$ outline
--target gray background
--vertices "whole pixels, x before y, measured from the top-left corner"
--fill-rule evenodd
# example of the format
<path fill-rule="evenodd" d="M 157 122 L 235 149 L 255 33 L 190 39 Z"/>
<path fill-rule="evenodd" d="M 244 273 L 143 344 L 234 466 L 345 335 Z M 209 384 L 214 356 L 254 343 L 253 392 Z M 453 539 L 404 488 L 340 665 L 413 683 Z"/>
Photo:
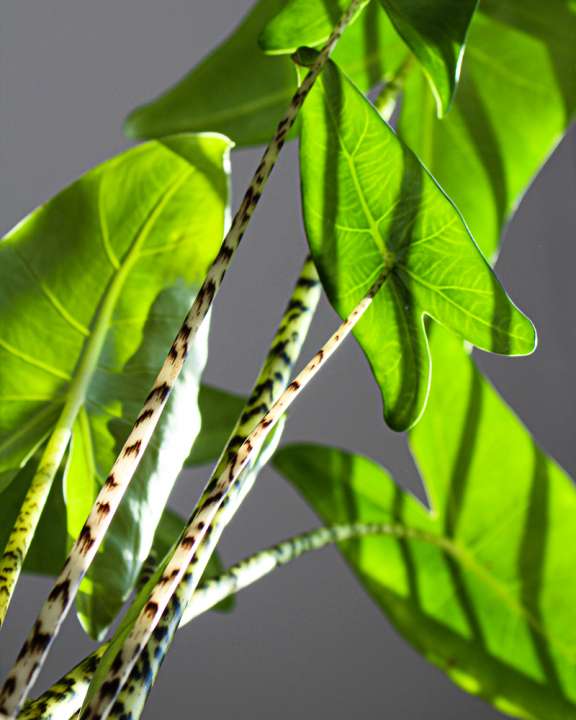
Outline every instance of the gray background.
<path fill-rule="evenodd" d="M 240 717 L 365 717 L 377 715 L 392 717 L 493 718 L 499 715 L 479 701 L 463 694 L 400 639 L 355 582 L 334 550 L 303 559 L 244 592 L 231 616 L 206 615 L 179 635 L 148 705 L 147 717 L 186 717 L 205 710 L 216 720 L 232 710 Z M 250 4 L 250 0 L 43 0 L 3 1 L 0 25 L 0 231 L 5 232 L 26 213 L 86 170 L 127 146 L 120 126 L 127 111 L 172 84 L 226 34 Z M 534 319 L 541 343 L 533 357 L 518 360 L 481 356 L 479 362 L 540 442 L 567 470 L 576 473 L 574 356 L 576 335 L 573 319 L 576 222 L 576 133 L 572 132 L 542 172 L 510 227 L 497 271 L 514 299 Z M 207 380 L 246 393 L 267 346 L 305 252 L 299 209 L 296 155 L 294 146 L 288 147 L 215 307 Z M 289 440 L 313 439 L 365 453 L 383 462 L 403 485 L 420 493 L 416 472 L 402 438 L 383 429 L 377 392 L 359 349 L 350 341 L 297 404 L 287 431 Z M 268 471 L 223 540 L 223 555 L 227 563 L 317 522 L 311 513 L 281 479 Z M 1 642 L 0 669 L 5 672 L 49 588 L 45 580 L 30 577 L 21 583 Z M 92 647 L 72 617 L 53 652 L 50 671 L 41 678 L 43 688 Z M 322 305 L 304 355 L 311 353 L 336 325 L 333 311 Z M 234 154 L 234 189 L 239 192 L 258 159 L 254 150 Z M 183 512 L 191 508 L 198 491 L 200 477 L 181 481 L 174 501 Z"/>

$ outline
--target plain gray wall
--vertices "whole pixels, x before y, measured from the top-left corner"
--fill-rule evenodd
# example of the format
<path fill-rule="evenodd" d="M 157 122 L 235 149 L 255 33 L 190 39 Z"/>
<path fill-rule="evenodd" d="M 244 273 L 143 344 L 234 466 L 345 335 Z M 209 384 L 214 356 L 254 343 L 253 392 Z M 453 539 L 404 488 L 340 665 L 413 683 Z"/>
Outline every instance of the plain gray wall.
<path fill-rule="evenodd" d="M 437 670 L 426 663 L 396 634 L 356 583 L 335 551 L 329 550 L 301 560 L 244 592 L 231 616 L 207 615 L 179 635 L 150 701 L 147 717 L 189 717 L 203 710 L 216 720 L 233 710 L 236 716 L 253 718 L 326 717 L 401 717 L 411 720 L 425 717 L 489 719 L 499 715 L 481 702 L 460 692 Z M 172 84 L 228 32 L 250 4 L 250 0 L 42 0 L 6 0 L 0 21 L 0 228 L 3 232 L 81 173 L 127 146 L 120 127 L 128 111 Z M 576 425 L 574 361 L 576 330 L 573 318 L 576 221 L 575 132 L 552 158 L 528 194 L 508 232 L 497 271 L 512 296 L 537 324 L 541 344 L 533 357 L 518 360 L 481 356 L 482 366 L 548 452 L 574 475 L 576 468 L 574 434 Z M 248 391 L 306 250 L 300 218 L 295 146 L 290 146 L 283 157 L 215 307 L 207 380 L 244 393 Z M 419 492 L 419 482 L 402 438 L 384 430 L 377 392 L 360 351 L 351 340 L 325 370 L 295 408 L 286 436 L 291 440 L 312 439 L 360 451 L 383 462 L 403 485 Z M 268 471 L 225 537 L 221 549 L 226 563 L 316 523 L 312 514 L 278 476 Z M 48 590 L 48 581 L 30 577 L 21 583 L 0 646 L 0 669 L 5 672 Z M 54 651 L 42 688 L 92 648 L 72 617 Z M 335 327 L 335 314 L 323 303 L 303 356 L 310 354 Z M 240 191 L 258 160 L 258 150 L 234 154 L 234 187 Z M 193 506 L 201 477 L 181 481 L 174 501 L 183 512 Z"/>

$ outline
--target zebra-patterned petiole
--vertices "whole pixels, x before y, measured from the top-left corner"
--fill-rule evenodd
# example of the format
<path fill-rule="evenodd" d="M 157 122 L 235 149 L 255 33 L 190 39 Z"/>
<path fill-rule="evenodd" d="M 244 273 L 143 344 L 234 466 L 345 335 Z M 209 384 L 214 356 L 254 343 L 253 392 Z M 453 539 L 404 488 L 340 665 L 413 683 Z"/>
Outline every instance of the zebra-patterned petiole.
<path fill-rule="evenodd" d="M 398 524 L 369 523 L 365 524 L 345 524 L 320 528 L 294 537 L 253 555 L 234 565 L 221 575 L 208 581 L 196 590 L 184 614 L 179 626 L 181 628 L 222 601 L 260 580 L 276 569 L 309 552 L 321 549 L 331 544 L 380 535 L 401 538 L 411 537 L 420 538 L 419 533 Z M 95 668 L 107 646 L 103 645 L 96 653 L 91 655 L 37 699 L 27 704 L 17 720 L 69 720 L 77 714 L 85 696 Z M 139 717 L 142 708 L 136 700 L 129 711 L 133 720 Z M 144 698 L 139 701 L 143 706 Z M 422 533 L 422 540 L 427 540 Z"/>
<path fill-rule="evenodd" d="M 280 122 L 274 137 L 266 150 L 234 218 L 217 257 L 210 268 L 199 292 L 172 346 L 141 412 L 122 449 L 68 558 L 33 627 L 0 691 L 0 713 L 10 718 L 15 717 L 40 672 L 50 648 L 74 600 L 80 584 L 103 540 L 114 515 L 154 431 L 171 390 L 183 366 L 189 344 L 205 318 L 256 207 L 288 134 L 293 125 L 301 107 L 342 33 L 365 0 L 353 0 L 339 20 L 326 44 L 294 95 L 285 116 Z"/>
<path fill-rule="evenodd" d="M 259 453 L 268 435 L 293 402 L 349 334 L 367 310 L 390 273 L 389 268 L 379 277 L 370 290 L 326 343 L 313 357 L 249 435 L 229 461 L 221 474 L 208 484 L 193 513 L 180 541 L 157 584 L 153 589 L 134 623 L 121 648 L 114 657 L 105 680 L 81 715 L 81 720 L 104 720 L 109 716 L 111 709 L 136 662 L 158 624 L 169 602 L 189 565 L 197 562 L 198 550 L 212 525 L 215 516 L 244 469 Z"/>
<path fill-rule="evenodd" d="M 258 474 L 275 448 L 279 435 L 277 431 L 273 439 L 250 466 L 246 468 L 216 514 L 197 554 L 197 562 L 188 566 L 184 577 L 170 601 L 159 623 L 137 662 L 111 711 L 111 718 L 129 718 L 137 720 L 141 713 L 158 671 L 169 648 L 182 615 L 189 603 L 193 592 L 224 530 L 250 491 Z M 312 259 L 308 257 L 302 269 L 251 395 L 212 475 L 211 480 L 219 475 L 230 458 L 286 388 L 290 380 L 292 369 L 299 355 L 320 297 L 320 286 L 317 272 Z"/>

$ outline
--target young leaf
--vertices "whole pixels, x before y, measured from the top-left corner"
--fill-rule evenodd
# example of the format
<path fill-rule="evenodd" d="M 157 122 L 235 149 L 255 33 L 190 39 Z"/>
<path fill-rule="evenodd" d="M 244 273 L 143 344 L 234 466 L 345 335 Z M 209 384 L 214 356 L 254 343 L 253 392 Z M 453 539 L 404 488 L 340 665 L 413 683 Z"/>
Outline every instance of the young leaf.
<path fill-rule="evenodd" d="M 0 456 L 6 470 L 17 467 L 37 448 L 39 432 L 22 433 L 20 429 L 34 427 L 38 416 L 55 418 L 72 394 L 79 410 L 74 423 L 65 480 L 68 531 L 75 536 L 151 384 L 172 337 L 222 240 L 227 199 L 226 157 L 230 146 L 228 139 L 214 134 L 202 136 L 179 136 L 134 148 L 89 172 L 19 224 L 0 244 L 0 400 L 2 404 L 0 445 L 13 447 L 12 432 L 19 436 L 19 453 Z M 200 426 L 196 402 L 199 377 L 206 359 L 206 332 L 190 348 L 190 360 L 153 442 L 114 522 L 103 553 L 99 554 L 79 602 L 80 617 L 86 629 L 94 636 L 101 635 L 130 591 L 149 548 L 169 492 Z M 52 428 L 42 426 L 42 436 Z"/>
<path fill-rule="evenodd" d="M 412 153 L 348 79 L 331 63 L 326 69 L 304 106 L 301 151 L 303 211 L 308 239 L 329 298 L 341 316 L 346 316 L 385 268 L 391 270 L 389 278 L 354 332 L 367 356 L 382 393 L 386 421 L 393 429 L 404 430 L 416 422 L 424 408 L 429 386 L 429 356 L 422 315 L 427 314 L 484 350 L 512 355 L 532 352 L 536 337 L 530 321 L 512 304 L 477 248 L 455 207 Z"/>
<path fill-rule="evenodd" d="M 191 467 L 215 462 L 219 457 L 246 403 L 246 399 L 240 396 L 209 385 L 201 385 L 198 397 L 198 403 L 201 419 L 201 428 L 195 440 L 190 454 L 186 462 L 186 466 Z"/>
<path fill-rule="evenodd" d="M 460 209 L 476 240 L 487 257 L 492 258 L 498 249 L 501 232 L 533 177 L 547 158 L 573 119 L 576 108 L 576 42 L 576 6 L 564 0 L 548 0 L 544 11 L 540 0 L 483 0 L 471 26 L 459 88 L 453 108 L 444 120 L 434 118 L 433 101 L 422 75 L 413 72 L 408 79 L 400 117 L 399 131 L 402 137 L 419 156 Z"/>
<path fill-rule="evenodd" d="M 408 2 L 401 0 L 379 0 L 400 35 L 421 63 L 428 77 L 437 102 L 438 114 L 441 115 L 448 111 L 458 82 L 468 29 L 479 0 L 412 0 Z M 289 0 L 285 7 L 268 23 L 260 37 L 260 43 L 267 52 L 275 54 L 293 53 L 302 46 L 315 47 L 326 39 L 334 22 L 349 0 Z"/>
<path fill-rule="evenodd" d="M 458 83 L 468 29 L 478 5 L 478 0 L 404 0 L 380 0 L 396 28 L 420 62 L 428 78 L 436 100 L 438 115 L 441 116 L 449 111 Z"/>
<path fill-rule="evenodd" d="M 162 137 L 174 132 L 208 130 L 223 132 L 234 140 L 239 147 L 267 142 L 274 133 L 277 124 L 297 87 L 296 73 L 290 59 L 283 57 L 268 58 L 258 47 L 257 38 L 263 27 L 285 4 L 286 0 L 260 0 L 227 39 L 174 86 L 154 100 L 134 110 L 124 123 L 127 136 L 138 138 Z M 400 62 L 404 47 L 384 13 L 375 4 L 367 9 L 360 20 L 347 29 L 334 52 L 334 56 L 362 90 L 369 90 L 384 79 Z"/>
<path fill-rule="evenodd" d="M 275 464 L 326 522 L 390 522 L 396 524 L 398 538 L 367 538 L 341 547 L 358 578 L 400 632 L 426 657 L 466 691 L 481 696 L 504 713 L 523 718 L 565 720 L 576 718 L 575 627 L 573 622 L 576 588 L 572 554 L 565 550 L 576 545 L 576 495 L 571 479 L 537 447 L 528 432 L 477 370 L 458 339 L 436 326 L 432 338 L 436 381 L 433 386 L 427 413 L 410 438 L 432 505 L 430 511 L 395 485 L 388 474 L 373 462 L 346 452 L 309 445 L 287 447 L 276 456 Z"/>

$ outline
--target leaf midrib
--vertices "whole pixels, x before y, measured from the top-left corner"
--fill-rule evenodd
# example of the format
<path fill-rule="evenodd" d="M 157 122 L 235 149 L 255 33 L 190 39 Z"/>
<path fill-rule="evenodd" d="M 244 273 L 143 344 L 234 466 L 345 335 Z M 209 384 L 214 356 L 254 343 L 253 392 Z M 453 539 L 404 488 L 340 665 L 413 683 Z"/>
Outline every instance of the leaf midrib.
<path fill-rule="evenodd" d="M 118 266 L 113 273 L 98 305 L 90 325 L 90 333 L 83 342 L 77 366 L 65 395 L 66 399 L 62 413 L 57 423 L 57 427 L 65 427 L 71 430 L 80 409 L 83 406 L 105 342 L 112 324 L 112 318 L 126 280 L 139 255 L 140 249 L 145 242 L 154 224 L 170 199 L 192 173 L 192 169 L 188 168 L 182 173 L 162 192 L 149 213 Z"/>
<path fill-rule="evenodd" d="M 550 636 L 542 625 L 523 604 L 511 596 L 506 586 L 479 561 L 469 549 L 449 538 L 396 522 L 395 526 L 399 532 L 390 534 L 400 539 L 421 541 L 446 552 L 457 562 L 497 595 L 508 609 L 516 615 L 521 617 L 540 635 L 557 649 L 567 661 L 573 662 L 574 654 L 571 649 Z"/>

